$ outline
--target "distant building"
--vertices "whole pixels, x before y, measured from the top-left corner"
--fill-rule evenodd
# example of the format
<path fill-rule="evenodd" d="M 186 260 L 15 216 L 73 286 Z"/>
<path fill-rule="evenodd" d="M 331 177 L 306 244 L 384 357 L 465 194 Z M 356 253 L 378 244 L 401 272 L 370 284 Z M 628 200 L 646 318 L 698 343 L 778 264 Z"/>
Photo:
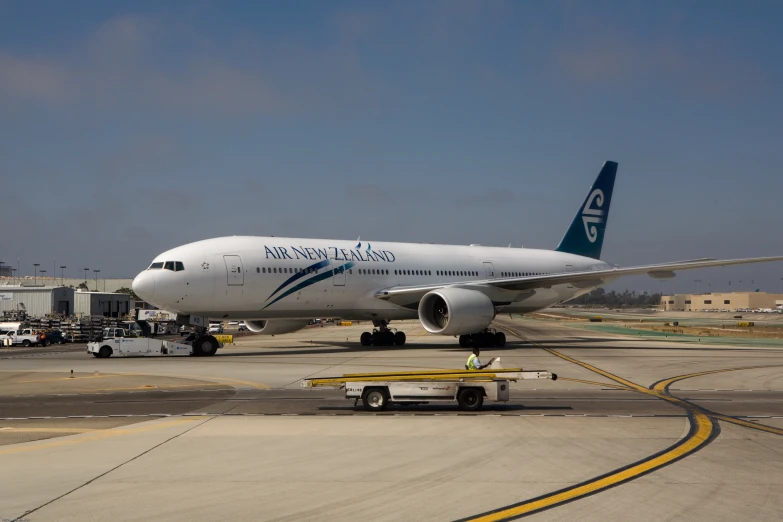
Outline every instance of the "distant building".
<path fill-rule="evenodd" d="M 723 310 L 734 311 L 738 309 L 776 309 L 779 304 L 783 307 L 783 294 L 770 294 L 763 292 L 734 292 L 730 293 L 682 294 L 661 296 L 661 309 L 665 311 L 690 311 Z"/>
<path fill-rule="evenodd" d="M 122 317 L 128 314 L 130 309 L 130 295 L 126 294 L 105 292 L 74 292 L 74 311 L 77 316 L 100 316 L 117 318 Z"/>
<path fill-rule="evenodd" d="M 0 312 L 13 311 L 24 311 L 28 317 L 43 317 L 49 314 L 71 315 L 74 310 L 74 292 L 73 288 L 45 286 L 32 286 L 26 287 L 22 286 L 2 285 L 0 289 Z"/>

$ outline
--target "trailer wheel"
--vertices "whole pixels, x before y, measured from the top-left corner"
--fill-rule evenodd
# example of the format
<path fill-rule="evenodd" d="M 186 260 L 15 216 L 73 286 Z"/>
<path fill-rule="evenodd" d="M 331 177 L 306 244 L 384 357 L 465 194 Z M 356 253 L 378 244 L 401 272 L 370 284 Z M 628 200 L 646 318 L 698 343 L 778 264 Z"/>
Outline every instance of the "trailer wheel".
<path fill-rule="evenodd" d="M 102 358 L 109 358 L 112 354 L 113 351 L 111 347 L 108 346 L 104 346 L 100 348 L 99 353 L 99 357 Z"/>
<path fill-rule="evenodd" d="M 480 409 L 483 403 L 483 390 L 476 388 L 463 388 L 459 393 L 457 398 L 460 409 L 466 411 L 476 411 Z"/>
<path fill-rule="evenodd" d="M 22 344 L 24 347 L 28 347 L 32 344 L 31 343 L 28 339 L 24 339 L 26 340 L 23 340 Z"/>
<path fill-rule="evenodd" d="M 369 411 L 383 411 L 388 404 L 388 396 L 384 389 L 380 388 L 370 388 L 365 390 L 362 397 L 362 401 L 365 409 Z"/>

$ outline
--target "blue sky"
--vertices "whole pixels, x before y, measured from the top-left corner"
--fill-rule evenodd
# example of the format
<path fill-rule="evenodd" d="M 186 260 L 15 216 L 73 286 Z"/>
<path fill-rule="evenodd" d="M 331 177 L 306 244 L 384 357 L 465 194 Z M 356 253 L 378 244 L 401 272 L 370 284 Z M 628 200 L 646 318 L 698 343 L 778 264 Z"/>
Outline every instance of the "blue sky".
<path fill-rule="evenodd" d="M 134 276 L 159 251 L 200 238 L 239 234 L 500 245 L 552 248 L 558 243 L 604 159 L 620 162 L 604 258 L 623 265 L 704 257 L 737 257 L 781 254 L 783 78 L 780 2 L 467 2 L 33 2 L 0 0 L 0 169 L 4 196 L 0 212 L 4 239 L 0 257 L 30 273 L 34 262 L 100 268 L 107 277 Z M 782 263 L 682 273 L 669 283 L 633 277 L 611 287 L 653 291 L 693 291 L 693 279 L 710 280 L 712 290 L 743 289 L 781 290 Z"/>

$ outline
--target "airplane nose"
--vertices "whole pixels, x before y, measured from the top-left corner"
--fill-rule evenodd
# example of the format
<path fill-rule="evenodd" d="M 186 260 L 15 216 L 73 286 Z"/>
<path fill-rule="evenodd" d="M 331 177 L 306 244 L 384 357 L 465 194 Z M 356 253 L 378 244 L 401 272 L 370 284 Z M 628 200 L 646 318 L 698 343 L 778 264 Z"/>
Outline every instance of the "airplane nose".
<path fill-rule="evenodd" d="M 132 288 L 135 294 L 146 301 L 150 301 L 153 297 L 155 288 L 154 276 L 148 270 L 137 275 L 132 284 Z"/>

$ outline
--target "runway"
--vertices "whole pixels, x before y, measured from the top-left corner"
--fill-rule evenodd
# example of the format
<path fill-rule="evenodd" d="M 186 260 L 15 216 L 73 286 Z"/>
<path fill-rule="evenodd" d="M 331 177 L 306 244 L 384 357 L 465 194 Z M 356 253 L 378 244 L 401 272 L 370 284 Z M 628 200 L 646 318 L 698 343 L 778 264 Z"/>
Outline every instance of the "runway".
<path fill-rule="evenodd" d="M 299 387 L 302 378 L 394 369 L 460 368 L 468 354 L 452 339 L 427 336 L 414 321 L 394 325 L 408 333 L 409 344 L 402 348 L 364 348 L 356 341 L 364 326 L 312 328 L 287 336 L 243 338 L 211 358 L 129 358 L 93 359 L 80 346 L 45 352 L 0 351 L 0 465 L 16 479 L 0 493 L 0 518 L 39 520 L 180 518 L 333 519 L 505 520 L 529 515 L 533 520 L 781 519 L 783 503 L 778 494 L 783 476 L 783 348 L 696 345 L 603 334 L 555 322 L 503 318 L 497 320 L 511 341 L 502 349 L 486 349 L 481 358 L 500 356 L 503 366 L 550 370 L 562 377 L 557 381 L 526 381 L 515 384 L 510 403 L 486 404 L 482 412 L 465 413 L 450 405 L 393 406 L 381 413 L 367 413 L 336 390 L 304 390 Z"/>

